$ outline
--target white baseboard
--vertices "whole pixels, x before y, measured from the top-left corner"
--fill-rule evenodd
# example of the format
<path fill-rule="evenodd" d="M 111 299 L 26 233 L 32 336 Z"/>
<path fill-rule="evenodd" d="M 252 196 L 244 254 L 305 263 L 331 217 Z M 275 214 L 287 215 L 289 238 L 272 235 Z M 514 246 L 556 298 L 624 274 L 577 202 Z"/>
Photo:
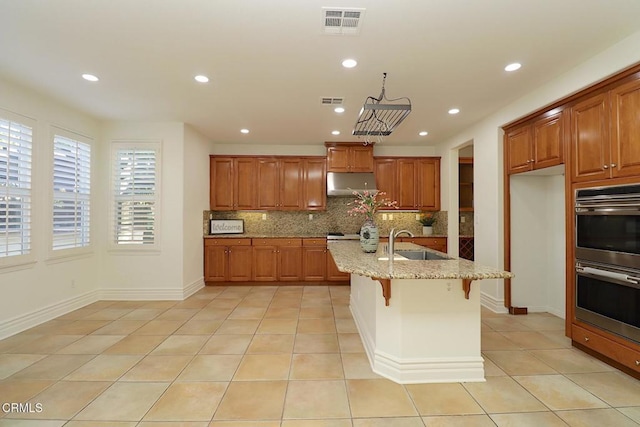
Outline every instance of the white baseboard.
<path fill-rule="evenodd" d="M 100 290 L 95 290 L 90 292 L 61 301 L 23 315 L 17 316 L 0 323 L 0 339 L 3 339 L 63 315 L 97 301 L 100 299 Z"/>
<path fill-rule="evenodd" d="M 183 299 L 186 299 L 197 292 L 199 290 L 203 288 L 204 288 L 205 284 L 203 276 L 185 287 L 183 291 Z"/>
<path fill-rule="evenodd" d="M 504 305 L 504 299 L 498 299 L 481 291 L 480 296 L 480 302 L 482 306 L 496 313 L 508 313 L 508 309 Z"/>
<path fill-rule="evenodd" d="M 151 301 L 162 300 L 183 300 L 184 290 L 183 288 L 170 288 L 172 289 L 162 288 L 134 289 L 125 288 L 113 288 L 109 289 L 100 289 L 100 299 L 109 301 L 130 300 L 142 301 L 147 300 Z"/>

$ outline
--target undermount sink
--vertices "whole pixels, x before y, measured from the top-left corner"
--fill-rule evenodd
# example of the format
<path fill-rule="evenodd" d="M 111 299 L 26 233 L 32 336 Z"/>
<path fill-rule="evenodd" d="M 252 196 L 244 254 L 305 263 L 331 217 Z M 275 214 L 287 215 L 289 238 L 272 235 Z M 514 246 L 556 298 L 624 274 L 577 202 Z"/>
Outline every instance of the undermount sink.
<path fill-rule="evenodd" d="M 408 260 L 447 260 L 451 258 L 424 250 L 396 250 L 395 254 L 403 257 Z"/>

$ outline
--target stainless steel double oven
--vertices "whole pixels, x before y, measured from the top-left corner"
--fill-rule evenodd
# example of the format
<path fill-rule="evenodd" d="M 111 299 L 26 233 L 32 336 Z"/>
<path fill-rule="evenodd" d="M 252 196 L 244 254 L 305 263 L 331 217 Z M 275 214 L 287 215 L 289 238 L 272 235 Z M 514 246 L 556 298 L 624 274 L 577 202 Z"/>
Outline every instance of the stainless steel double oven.
<path fill-rule="evenodd" d="M 575 269 L 576 273 L 575 292 L 575 315 L 577 319 L 640 343 L 640 185 L 628 185 L 583 189 L 576 190 L 575 207 Z"/>

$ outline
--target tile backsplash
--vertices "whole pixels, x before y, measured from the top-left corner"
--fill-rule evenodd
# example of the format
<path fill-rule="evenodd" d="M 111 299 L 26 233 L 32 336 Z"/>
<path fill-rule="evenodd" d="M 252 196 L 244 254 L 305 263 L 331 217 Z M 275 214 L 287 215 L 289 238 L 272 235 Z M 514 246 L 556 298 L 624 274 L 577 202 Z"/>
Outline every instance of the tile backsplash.
<path fill-rule="evenodd" d="M 351 207 L 349 203 L 353 202 L 353 197 L 329 197 L 327 201 L 327 210 L 321 211 L 203 211 L 203 234 L 209 234 L 209 222 L 210 214 L 213 219 L 243 219 L 245 233 L 263 235 L 303 235 L 324 236 L 328 232 L 341 232 L 345 234 L 352 234 L 358 232 L 364 220 L 364 216 L 349 216 L 347 212 Z M 415 218 L 417 212 L 384 211 L 388 216 L 393 214 L 393 220 L 383 221 L 383 213 L 377 213 L 375 221 L 380 230 L 380 235 L 387 235 L 391 228 L 406 229 L 417 235 L 422 235 L 422 226 Z M 437 220 L 434 226 L 434 234 L 441 235 L 447 235 L 447 214 L 445 210 L 436 213 Z M 309 214 L 313 215 L 313 219 L 309 219 Z M 266 220 L 261 219 L 266 213 Z M 473 219 L 469 223 L 473 226 Z"/>

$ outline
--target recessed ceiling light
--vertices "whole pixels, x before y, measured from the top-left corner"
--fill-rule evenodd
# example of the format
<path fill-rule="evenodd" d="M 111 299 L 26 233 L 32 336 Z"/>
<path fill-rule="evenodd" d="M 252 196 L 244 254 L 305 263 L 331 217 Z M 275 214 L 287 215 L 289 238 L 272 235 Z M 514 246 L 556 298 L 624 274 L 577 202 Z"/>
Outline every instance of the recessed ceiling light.
<path fill-rule="evenodd" d="M 458 114 L 461 111 L 457 108 L 453 108 L 449 110 L 448 113 L 452 115 Z"/>
<path fill-rule="evenodd" d="M 521 64 L 519 63 L 512 63 L 508 65 L 504 68 L 507 72 L 515 71 L 521 68 Z"/>
<path fill-rule="evenodd" d="M 99 81 L 99 78 L 97 76 L 90 74 L 83 74 L 82 77 L 84 79 L 91 82 L 95 82 Z"/>
<path fill-rule="evenodd" d="M 340 131 L 336 130 L 335 130 L 331 132 L 333 136 L 334 135 L 340 135 Z"/>
<path fill-rule="evenodd" d="M 244 134 L 248 134 L 249 133 L 249 129 L 248 129 L 244 128 L 246 129 L 241 129 L 240 132 Z"/>
<path fill-rule="evenodd" d="M 342 61 L 342 63 L 343 67 L 348 68 L 353 68 L 357 65 L 357 61 L 353 59 L 346 59 Z"/>
<path fill-rule="evenodd" d="M 335 107 L 334 110 L 336 113 L 343 113 L 345 110 L 345 108 L 343 107 Z"/>
<path fill-rule="evenodd" d="M 419 131 L 419 136 L 424 136 L 428 135 L 428 132 L 426 131 L 421 131 L 420 133 Z"/>
<path fill-rule="evenodd" d="M 193 78 L 198 82 L 203 83 L 205 83 L 209 82 L 209 78 L 207 76 L 201 75 L 197 75 Z"/>

